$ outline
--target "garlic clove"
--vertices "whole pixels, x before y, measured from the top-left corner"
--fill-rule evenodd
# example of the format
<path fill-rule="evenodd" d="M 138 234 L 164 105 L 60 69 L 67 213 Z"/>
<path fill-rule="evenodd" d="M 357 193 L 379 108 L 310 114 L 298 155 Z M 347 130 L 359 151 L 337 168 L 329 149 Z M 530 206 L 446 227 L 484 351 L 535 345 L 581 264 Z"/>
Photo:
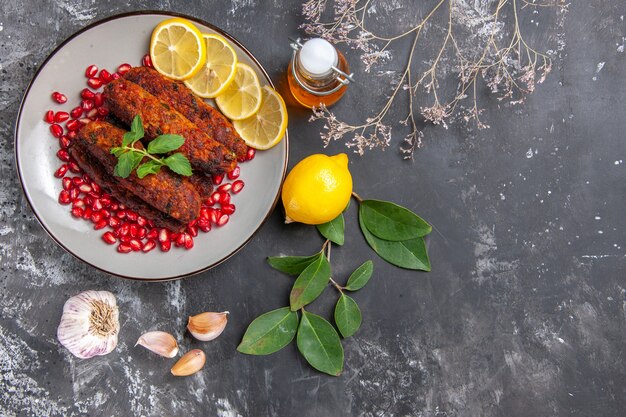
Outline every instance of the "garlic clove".
<path fill-rule="evenodd" d="M 97 291 L 89 290 L 68 299 L 64 306 L 61 321 L 57 330 L 57 337 L 60 343 L 64 346 L 74 355 L 82 359 L 90 358 L 97 355 L 105 355 L 114 350 L 118 343 L 119 321 L 119 313 L 114 294 L 107 291 Z"/>
<path fill-rule="evenodd" d="M 153 352 L 161 356 L 168 358 L 172 358 L 176 356 L 179 349 L 175 338 L 169 333 L 161 331 L 151 331 L 140 336 L 135 346 L 140 345 Z"/>
<path fill-rule="evenodd" d="M 223 331 L 227 324 L 229 311 L 223 312 L 207 312 L 192 316 L 189 317 L 187 328 L 196 339 L 203 341 L 209 341 L 218 337 Z"/>
<path fill-rule="evenodd" d="M 182 356 L 171 369 L 171 373 L 175 376 L 188 376 L 194 374 L 204 367 L 206 361 L 206 357 L 203 351 L 199 349 L 193 349 Z"/>

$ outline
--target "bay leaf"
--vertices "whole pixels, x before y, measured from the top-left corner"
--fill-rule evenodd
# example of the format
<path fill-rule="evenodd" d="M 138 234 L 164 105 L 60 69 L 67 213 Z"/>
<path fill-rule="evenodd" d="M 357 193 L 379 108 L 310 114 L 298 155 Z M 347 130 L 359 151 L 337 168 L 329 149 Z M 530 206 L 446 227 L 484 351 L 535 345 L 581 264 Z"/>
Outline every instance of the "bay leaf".
<path fill-rule="evenodd" d="M 373 272 L 373 263 L 370 259 L 356 269 L 350 276 L 344 289 L 351 291 L 355 291 L 360 289 L 365 286 L 371 277 Z"/>
<path fill-rule="evenodd" d="M 271 267 L 285 273 L 292 275 L 299 275 L 308 266 L 323 255 L 322 253 L 318 253 L 311 256 L 290 256 L 272 257 L 268 257 L 267 260 Z"/>
<path fill-rule="evenodd" d="M 306 267 L 298 277 L 295 282 L 290 293 L 290 302 L 291 310 L 295 311 L 316 299 L 323 291 L 326 287 L 329 281 L 331 273 L 330 265 L 326 257 L 322 255 Z"/>
<path fill-rule="evenodd" d="M 361 312 L 355 300 L 345 294 L 342 294 L 337 302 L 334 313 L 335 322 L 343 338 L 351 337 L 359 328 L 361 324 L 362 318 Z"/>
<path fill-rule="evenodd" d="M 336 244 L 340 246 L 344 244 L 345 236 L 344 238 L 345 223 L 343 214 L 339 214 L 336 218 L 326 223 L 321 224 L 316 226 L 319 232 L 327 239 Z"/>
<path fill-rule="evenodd" d="M 300 352 L 311 366 L 320 371 L 335 376 L 340 375 L 343 369 L 344 353 L 340 338 L 335 329 L 330 323 L 320 316 L 304 311 L 303 312 L 297 335 L 297 345 Z"/>
<path fill-rule="evenodd" d="M 284 347 L 292 341 L 298 328 L 298 313 L 290 311 L 289 307 L 286 307 L 268 312 L 258 317 L 250 323 L 237 349 L 239 352 L 252 355 L 267 355 L 276 352 Z"/>
<path fill-rule="evenodd" d="M 406 208 L 391 202 L 375 200 L 365 200 L 361 202 L 359 209 L 359 218 L 362 218 L 368 230 L 377 237 L 385 240 L 396 241 L 402 241 L 422 237 L 428 234 L 432 231 L 432 227 L 420 217 Z"/>

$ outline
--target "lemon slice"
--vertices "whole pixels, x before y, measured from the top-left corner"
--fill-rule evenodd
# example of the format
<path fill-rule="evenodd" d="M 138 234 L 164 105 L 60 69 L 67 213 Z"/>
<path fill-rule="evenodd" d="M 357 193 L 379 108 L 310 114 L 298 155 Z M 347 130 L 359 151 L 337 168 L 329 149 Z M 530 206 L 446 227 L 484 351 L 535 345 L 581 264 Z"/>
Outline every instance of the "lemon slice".
<path fill-rule="evenodd" d="M 237 63 L 236 68 L 235 75 L 231 83 L 226 87 L 222 93 L 215 98 L 216 103 L 223 114 L 231 120 L 239 120 L 247 118 L 257 112 L 261 104 L 261 89 L 258 78 L 254 70 L 249 66 L 242 63 Z"/>
<path fill-rule="evenodd" d="M 185 84 L 197 95 L 204 98 L 213 98 L 220 94 L 230 83 L 234 79 L 237 61 L 237 57 L 236 53 L 226 40 L 219 35 L 209 34 L 202 34 L 206 44 L 206 60 L 205 64 L 197 74 L 185 81 Z"/>
<path fill-rule="evenodd" d="M 150 44 L 150 55 L 154 68 L 162 74 L 177 81 L 187 79 L 199 72 L 206 60 L 206 44 L 200 31 L 189 21 L 181 18 L 172 18 L 159 23 L 153 31 Z"/>
<path fill-rule="evenodd" d="M 233 124 L 235 128 L 247 145 L 257 149 L 263 150 L 271 148 L 280 142 L 284 136 L 287 127 L 288 117 L 285 104 L 281 96 L 274 90 L 268 86 L 264 86 L 262 90 L 261 108 L 251 117 L 241 120 L 235 120 Z"/>

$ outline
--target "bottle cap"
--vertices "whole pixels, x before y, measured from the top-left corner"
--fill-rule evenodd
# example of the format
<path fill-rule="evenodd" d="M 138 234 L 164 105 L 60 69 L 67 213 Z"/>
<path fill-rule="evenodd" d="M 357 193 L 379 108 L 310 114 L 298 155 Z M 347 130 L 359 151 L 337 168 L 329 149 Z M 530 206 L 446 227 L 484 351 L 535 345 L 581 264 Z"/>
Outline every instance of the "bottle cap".
<path fill-rule="evenodd" d="M 332 66 L 336 67 L 338 63 L 338 55 L 336 49 L 327 41 L 321 38 L 313 38 L 304 43 L 300 51 L 299 57 L 302 68 L 308 73 L 313 76 L 323 76 L 328 75 L 332 70 Z"/>

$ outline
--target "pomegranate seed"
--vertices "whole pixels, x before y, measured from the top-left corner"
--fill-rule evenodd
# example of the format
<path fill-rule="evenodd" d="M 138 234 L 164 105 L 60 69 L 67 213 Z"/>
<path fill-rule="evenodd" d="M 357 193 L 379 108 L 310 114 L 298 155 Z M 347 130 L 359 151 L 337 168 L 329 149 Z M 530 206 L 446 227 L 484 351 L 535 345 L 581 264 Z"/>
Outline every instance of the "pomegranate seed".
<path fill-rule="evenodd" d="M 188 235 L 185 233 L 180 233 L 176 238 L 175 243 L 177 247 L 181 247 L 185 246 L 185 242 L 186 240 L 185 236 Z"/>
<path fill-rule="evenodd" d="M 102 80 L 101 80 L 97 78 L 89 78 L 87 82 L 88 86 L 94 89 L 98 89 L 99 88 L 102 86 Z"/>
<path fill-rule="evenodd" d="M 222 195 L 223 194 L 218 191 L 212 193 L 209 199 L 211 201 L 212 201 L 211 205 L 216 203 L 220 201 Z"/>
<path fill-rule="evenodd" d="M 115 228 L 119 226 L 121 222 L 118 218 L 111 216 L 108 220 L 108 222 L 109 226 Z"/>
<path fill-rule="evenodd" d="M 102 239 L 108 244 L 114 244 L 117 240 L 113 233 L 109 231 L 107 232 L 106 232 L 102 235 Z"/>
<path fill-rule="evenodd" d="M 69 162 L 70 160 L 69 152 L 67 150 L 63 149 L 59 149 L 56 154 L 59 159 L 64 162 Z"/>
<path fill-rule="evenodd" d="M 149 239 L 157 239 L 159 234 L 159 230 L 157 229 L 151 229 L 148 233 L 147 231 L 146 238 Z"/>
<path fill-rule="evenodd" d="M 110 209 L 115 212 L 116 211 L 119 209 L 119 204 L 118 204 L 115 202 L 113 202 L 112 204 L 111 202 Z"/>
<path fill-rule="evenodd" d="M 62 190 L 59 195 L 58 202 L 61 204 L 66 205 L 70 203 L 70 201 L 71 201 L 69 192 L 66 190 Z"/>
<path fill-rule="evenodd" d="M 156 242 L 153 240 L 148 240 L 143 246 L 141 250 L 145 253 L 146 253 L 152 250 L 156 247 Z"/>
<path fill-rule="evenodd" d="M 92 202 L 91 206 L 95 211 L 99 211 L 102 210 L 103 207 L 102 206 L 101 200 L 97 198 L 98 199 L 94 199 L 93 204 Z"/>
<path fill-rule="evenodd" d="M 104 97 L 102 93 L 100 92 L 99 92 L 95 94 L 93 100 L 96 107 L 99 107 L 103 105 L 104 103 Z"/>
<path fill-rule="evenodd" d="M 138 230 L 139 226 L 136 224 L 131 224 L 130 227 L 129 232 L 131 236 L 131 237 L 135 238 L 138 237 Z"/>
<path fill-rule="evenodd" d="M 74 184 L 78 186 L 79 185 L 84 184 L 84 180 L 80 177 L 73 177 L 72 180 Z"/>
<path fill-rule="evenodd" d="M 148 227 L 150 228 L 154 228 L 155 226 L 153 221 L 152 220 L 148 220 Z"/>
<path fill-rule="evenodd" d="M 149 67 L 153 67 L 153 66 L 150 55 L 148 54 L 147 54 L 142 58 L 142 62 L 143 66 Z"/>
<path fill-rule="evenodd" d="M 89 195 L 88 195 L 84 198 L 85 204 L 88 204 L 86 205 L 91 206 L 93 203 L 93 198 Z"/>
<path fill-rule="evenodd" d="M 167 252 L 170 250 L 171 246 L 171 241 L 167 240 L 169 241 L 161 242 L 160 243 L 160 247 L 161 251 L 166 252 Z"/>
<path fill-rule="evenodd" d="M 94 108 L 95 104 L 93 100 L 91 99 L 86 99 L 81 101 L 81 108 L 86 112 Z"/>
<path fill-rule="evenodd" d="M 67 102 L 67 97 L 63 94 L 59 92 L 53 92 L 52 95 L 51 94 L 53 100 L 60 104 L 65 104 L 63 103 Z"/>
<path fill-rule="evenodd" d="M 187 250 L 193 248 L 194 244 L 193 237 L 190 235 L 186 233 L 184 235 L 183 233 L 184 239 L 184 245 Z M 197 235 L 197 230 L 196 233 Z"/>
<path fill-rule="evenodd" d="M 89 89 L 88 88 L 84 88 L 81 92 L 80 94 L 81 98 L 86 100 L 89 99 L 93 99 L 95 95 L 95 93 Z"/>
<path fill-rule="evenodd" d="M 220 185 L 222 182 L 224 178 L 224 175 L 222 174 L 215 174 L 213 175 L 212 176 L 212 180 L 215 185 Z"/>
<path fill-rule="evenodd" d="M 119 239 L 120 241 L 124 243 L 129 244 L 129 243 L 131 239 L 131 237 L 129 236 L 121 236 Z"/>
<path fill-rule="evenodd" d="M 125 236 L 129 234 L 130 228 L 130 224 L 128 223 L 124 223 L 120 225 L 120 226 L 116 231 L 119 237 L 120 236 Z"/>
<path fill-rule="evenodd" d="M 54 176 L 58 178 L 60 178 L 64 177 L 64 176 L 68 170 L 68 166 L 67 164 L 63 164 L 55 171 Z"/>
<path fill-rule="evenodd" d="M 233 180 L 238 178 L 240 174 L 240 167 L 238 166 L 236 166 L 233 170 L 228 173 L 227 176 L 230 180 Z"/>
<path fill-rule="evenodd" d="M 148 224 L 148 220 L 141 216 L 138 216 L 136 220 L 138 225 L 144 227 Z"/>
<path fill-rule="evenodd" d="M 132 67 L 131 65 L 127 63 L 123 63 L 117 68 L 117 72 L 121 75 L 123 75 L 127 73 Z"/>
<path fill-rule="evenodd" d="M 79 118 L 82 114 L 83 112 L 83 110 L 82 106 L 78 106 L 76 107 L 70 111 L 70 116 L 75 119 Z"/>
<path fill-rule="evenodd" d="M 58 124 L 52 124 L 50 127 L 50 131 L 54 137 L 59 138 L 61 138 L 63 135 L 63 128 Z"/>
<path fill-rule="evenodd" d="M 97 184 L 93 182 L 90 182 L 91 188 L 92 186 L 93 191 L 99 194 L 102 192 L 101 187 Z"/>
<path fill-rule="evenodd" d="M 70 116 L 69 113 L 62 111 L 60 111 L 55 114 L 54 121 L 57 123 L 61 123 L 69 119 Z"/>
<path fill-rule="evenodd" d="M 198 228 L 195 224 L 194 226 L 188 226 L 187 229 L 188 233 L 192 236 L 194 237 L 198 236 Z"/>
<path fill-rule="evenodd" d="M 76 138 L 77 134 L 75 131 L 72 131 L 67 133 L 67 137 L 71 140 L 72 140 Z"/>
<path fill-rule="evenodd" d="M 72 188 L 70 191 L 70 197 L 72 200 L 76 200 L 80 194 L 80 190 L 77 189 L 79 188 Z"/>
<path fill-rule="evenodd" d="M 254 159 L 256 152 L 257 151 L 253 148 L 249 148 L 246 155 L 246 159 L 249 161 L 253 159 Z"/>
<path fill-rule="evenodd" d="M 107 195 L 103 195 L 100 200 L 103 206 L 104 207 L 108 207 L 111 205 L 111 201 L 109 197 Z"/>
<path fill-rule="evenodd" d="M 54 123 L 54 113 L 52 110 L 48 110 L 45 114 L 44 119 L 46 122 L 51 124 Z"/>
<path fill-rule="evenodd" d="M 124 210 L 119 210 L 118 212 L 117 210 L 116 216 L 120 219 L 124 219 L 126 216 L 126 211 Z"/>
<path fill-rule="evenodd" d="M 103 220 L 102 215 L 99 211 L 94 211 L 91 216 L 91 220 L 95 223 L 97 223 L 102 220 Z"/>
<path fill-rule="evenodd" d="M 222 214 L 220 210 L 212 209 L 212 211 L 210 213 L 209 220 L 213 223 L 217 224 L 218 220 Z"/>
<path fill-rule="evenodd" d="M 146 228 L 142 227 L 139 227 L 137 230 L 137 237 L 141 239 L 145 237 L 147 232 Z"/>
<path fill-rule="evenodd" d="M 226 193 L 221 193 L 220 195 L 219 202 L 221 206 L 228 205 L 230 202 L 230 194 Z"/>
<path fill-rule="evenodd" d="M 219 225 L 220 227 L 226 224 L 229 220 L 229 215 L 227 214 L 222 214 L 218 219 L 216 223 L 218 227 Z"/>
<path fill-rule="evenodd" d="M 202 218 L 208 219 L 209 217 L 209 208 L 203 207 L 202 207 L 200 212 L 200 216 L 199 220 L 204 219 Z"/>
<path fill-rule="evenodd" d="M 221 193 L 226 193 L 230 191 L 232 187 L 232 184 L 228 183 L 224 184 L 223 184 L 218 187 L 217 191 Z"/>
<path fill-rule="evenodd" d="M 199 219 L 197 224 L 198 228 L 204 232 L 207 232 L 211 230 L 211 227 L 209 219 L 204 217 Z"/>
<path fill-rule="evenodd" d="M 83 199 L 77 198 L 72 200 L 72 207 L 75 208 L 83 208 L 84 210 L 85 204 L 85 203 Z"/>
<path fill-rule="evenodd" d="M 109 211 L 105 209 L 102 209 L 98 212 L 102 215 L 103 219 L 109 219 L 111 216 Z"/>
<path fill-rule="evenodd" d="M 103 219 L 102 220 L 95 222 L 94 226 L 94 230 L 98 230 L 102 229 L 107 226 L 107 221 Z"/>
<path fill-rule="evenodd" d="M 73 186 L 72 179 L 69 177 L 65 177 L 62 179 L 63 189 L 66 190 L 70 190 Z"/>
<path fill-rule="evenodd" d="M 91 78 L 95 77 L 98 72 L 98 67 L 95 65 L 91 65 L 87 67 L 85 71 L 85 75 L 87 78 Z"/>
<path fill-rule="evenodd" d="M 238 180 L 232 183 L 232 192 L 236 194 L 240 192 L 243 188 L 245 184 L 244 183 L 243 181 L 239 180 Z"/>
<path fill-rule="evenodd" d="M 102 69 L 98 77 L 104 84 L 106 84 L 110 82 L 112 78 L 111 77 L 111 73 L 105 69 Z"/>
<path fill-rule="evenodd" d="M 61 136 L 63 137 L 59 138 L 59 144 L 60 148 L 64 149 L 68 149 L 71 142 L 70 141 L 67 136 Z"/>
<path fill-rule="evenodd" d="M 86 220 L 90 220 L 93 213 L 92 209 L 90 207 L 86 207 L 84 210 L 83 216 L 82 217 Z"/>
<path fill-rule="evenodd" d="M 122 243 L 117 247 L 117 251 L 121 253 L 128 253 L 132 251 L 133 250 L 131 246 L 127 244 Z"/>
<path fill-rule="evenodd" d="M 70 171 L 74 173 L 81 173 L 82 171 L 81 169 L 76 162 L 70 162 L 68 166 Z"/>
<path fill-rule="evenodd" d="M 92 120 L 96 118 L 98 114 L 98 109 L 96 108 L 92 108 L 86 115 L 88 119 Z M 80 119 L 81 121 L 84 119 Z"/>
<path fill-rule="evenodd" d="M 137 212 L 131 211 L 130 210 L 126 212 L 126 215 L 128 219 L 134 222 L 137 220 L 138 216 Z"/>
<path fill-rule="evenodd" d="M 130 239 L 129 243 L 133 251 L 138 251 L 142 249 L 142 245 L 140 241 L 137 239 Z"/>
<path fill-rule="evenodd" d="M 66 123 L 66 128 L 70 131 L 75 131 L 79 129 L 80 127 L 80 123 L 78 120 L 74 119 L 70 120 Z"/>
<path fill-rule="evenodd" d="M 227 205 L 222 205 L 221 210 L 224 213 L 230 215 L 234 213 L 236 209 L 235 205 L 231 204 L 225 204 Z"/>
<path fill-rule="evenodd" d="M 121 74 L 120 74 L 116 72 L 117 73 L 113 73 L 111 77 L 113 79 L 111 80 L 116 80 L 120 78 L 121 78 Z"/>
<path fill-rule="evenodd" d="M 80 191 L 87 194 L 88 192 L 89 194 L 92 190 L 91 186 L 87 184 L 83 184 L 79 186 Z"/>
<path fill-rule="evenodd" d="M 84 210 L 80 207 L 73 207 L 71 211 L 72 216 L 79 218 L 83 216 Z"/>
<path fill-rule="evenodd" d="M 163 228 L 159 230 L 158 240 L 162 243 L 170 240 L 170 234 L 169 230 Z"/>
<path fill-rule="evenodd" d="M 103 116 L 107 116 L 109 112 L 108 108 L 104 107 L 98 107 L 97 110 L 98 115 Z"/>

